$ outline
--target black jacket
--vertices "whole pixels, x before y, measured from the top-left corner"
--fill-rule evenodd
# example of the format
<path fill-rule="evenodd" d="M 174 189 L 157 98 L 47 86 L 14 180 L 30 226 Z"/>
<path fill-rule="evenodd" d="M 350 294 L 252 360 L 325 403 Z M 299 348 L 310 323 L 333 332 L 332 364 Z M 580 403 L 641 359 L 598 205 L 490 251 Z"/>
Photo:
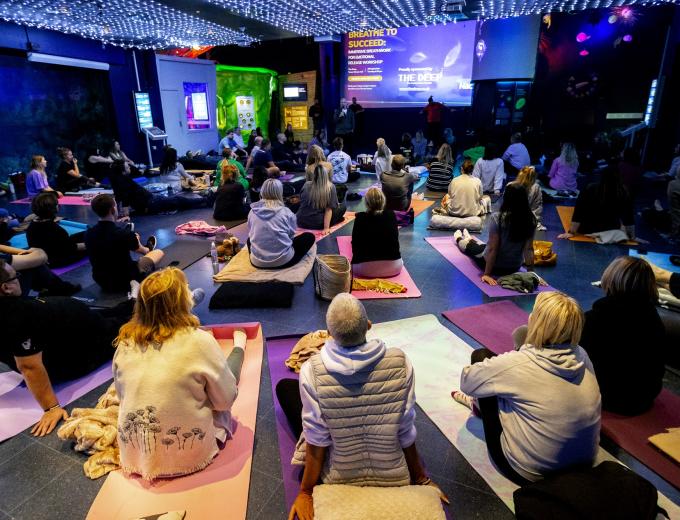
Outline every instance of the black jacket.
<path fill-rule="evenodd" d="M 369 261 L 386 260 L 396 260 L 401 258 L 399 244 L 398 227 L 395 214 L 392 210 L 385 209 L 382 213 L 377 215 L 364 212 L 360 212 L 356 214 L 352 235 L 352 263 L 355 264 Z"/>

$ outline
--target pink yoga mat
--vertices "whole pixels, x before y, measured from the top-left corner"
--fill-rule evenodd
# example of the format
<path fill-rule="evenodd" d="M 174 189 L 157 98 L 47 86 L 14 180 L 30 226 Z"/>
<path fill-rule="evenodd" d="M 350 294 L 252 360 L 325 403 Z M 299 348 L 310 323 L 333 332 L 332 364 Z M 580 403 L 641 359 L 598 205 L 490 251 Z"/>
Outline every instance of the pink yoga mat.
<path fill-rule="evenodd" d="M 477 287 L 489 297 L 497 297 L 518 296 L 526 294 L 496 286 L 491 286 L 481 281 L 482 272 L 472 259 L 461 252 L 451 236 L 444 236 L 440 237 L 426 237 L 425 240 L 452 264 Z M 540 286 L 536 292 L 555 291 L 554 287 L 548 286 Z"/>
<path fill-rule="evenodd" d="M 526 325 L 528 320 L 528 314 L 511 301 L 505 300 L 486 304 L 445 311 L 441 314 L 446 318 L 485 347 L 498 354 L 514 350 L 512 331 L 522 325 Z"/>
<path fill-rule="evenodd" d="M 0 396 L 0 442 L 12 437 L 20 433 L 37 422 L 43 416 L 43 411 L 26 386 L 22 385 Z M 89 375 L 76 380 L 55 385 L 54 389 L 61 405 L 68 405 L 93 389 L 112 379 L 111 365 L 109 361 L 97 370 Z"/>
<path fill-rule="evenodd" d="M 359 299 L 380 299 L 403 298 L 418 298 L 423 296 L 405 267 L 404 266 L 398 276 L 385 279 L 391 282 L 398 283 L 406 287 L 406 292 L 402 293 L 384 293 L 373 291 L 352 291 L 352 295 Z M 337 237 L 339 254 L 344 256 L 351 261 L 352 257 L 351 236 L 342 236 Z"/>
<path fill-rule="evenodd" d="M 236 426 L 233 438 L 227 441 L 226 446 L 209 466 L 201 471 L 184 477 L 172 479 L 162 479 L 149 483 L 135 477 L 126 477 L 121 470 L 110 473 L 91 507 L 87 518 L 91 520 L 114 519 L 126 520 L 176 510 L 186 510 L 186 520 L 223 518 L 238 519 L 246 518 L 251 469 L 263 347 L 263 338 L 260 323 L 247 323 L 209 326 L 226 353 L 232 348 L 233 328 L 245 327 L 248 339 L 239 387 L 239 394 L 232 408 L 232 413 Z"/>
<path fill-rule="evenodd" d="M 644 414 L 634 417 L 622 416 L 604 411 L 602 413 L 602 433 L 675 487 L 680 489 L 680 465 L 655 448 L 647 440 L 650 436 L 664 432 L 667 428 L 680 427 L 680 398 L 664 389 L 657 398 L 652 409 Z M 499 354 L 514 349 L 511 334 L 516 327 L 526 324 L 528 320 L 528 314 L 511 302 L 503 301 L 444 312 L 443 315 L 484 346 Z"/>
<path fill-rule="evenodd" d="M 75 196 L 65 195 L 59 199 L 59 205 L 65 205 L 90 206 L 91 201 L 85 200 L 80 196 Z M 31 204 L 32 199 L 27 197 L 28 198 L 19 199 L 11 202 L 14 204 Z"/>
<path fill-rule="evenodd" d="M 330 227 L 330 233 L 332 233 L 354 220 L 355 216 L 355 212 L 349 212 L 349 211 L 345 213 L 343 221 L 335 225 Z M 298 227 L 296 234 L 297 235 L 307 232 L 314 234 L 317 242 L 326 237 L 322 234 L 322 230 L 315 230 L 302 228 Z"/>

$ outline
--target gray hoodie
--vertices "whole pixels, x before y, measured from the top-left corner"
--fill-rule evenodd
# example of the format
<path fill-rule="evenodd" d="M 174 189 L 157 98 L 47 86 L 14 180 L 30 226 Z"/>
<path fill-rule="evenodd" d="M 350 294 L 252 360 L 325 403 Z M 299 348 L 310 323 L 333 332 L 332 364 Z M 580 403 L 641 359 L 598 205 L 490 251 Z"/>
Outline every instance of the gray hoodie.
<path fill-rule="evenodd" d="M 501 444 L 504 453 L 512 468 L 528 480 L 535 481 L 552 472 L 571 466 L 592 463 L 597 453 L 600 432 L 601 400 L 599 388 L 590 359 L 581 346 L 561 345 L 539 348 L 524 344 L 520 349 L 466 367 L 461 374 L 461 391 L 477 398 L 497 396 L 502 427 Z"/>
<path fill-rule="evenodd" d="M 251 210 L 248 216 L 248 224 L 250 244 L 250 260 L 254 266 L 264 268 L 272 268 L 284 265 L 293 258 L 294 252 L 292 246 L 292 240 L 295 235 L 297 224 L 295 215 L 284 205 L 279 205 L 271 207 L 266 205 L 264 199 L 251 205 Z"/>

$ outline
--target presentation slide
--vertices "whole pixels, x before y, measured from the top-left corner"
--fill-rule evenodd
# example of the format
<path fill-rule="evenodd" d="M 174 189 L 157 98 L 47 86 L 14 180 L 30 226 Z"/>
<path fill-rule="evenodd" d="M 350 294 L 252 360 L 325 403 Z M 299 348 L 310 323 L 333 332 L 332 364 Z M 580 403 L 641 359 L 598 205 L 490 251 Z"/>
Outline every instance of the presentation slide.
<path fill-rule="evenodd" d="M 510 18 L 484 21 L 479 23 L 475 40 L 474 57 L 474 63 L 472 77 L 472 81 L 489 80 L 501 80 L 534 79 L 540 22 L 540 15 L 528 15 Z"/>
<path fill-rule="evenodd" d="M 344 38 L 346 68 L 344 94 L 347 99 L 355 97 L 363 107 L 393 107 L 424 106 L 429 96 L 450 106 L 467 106 L 471 105 L 472 87 L 471 83 L 476 27 L 475 21 L 454 24 L 392 29 L 381 29 L 349 32 Z"/>

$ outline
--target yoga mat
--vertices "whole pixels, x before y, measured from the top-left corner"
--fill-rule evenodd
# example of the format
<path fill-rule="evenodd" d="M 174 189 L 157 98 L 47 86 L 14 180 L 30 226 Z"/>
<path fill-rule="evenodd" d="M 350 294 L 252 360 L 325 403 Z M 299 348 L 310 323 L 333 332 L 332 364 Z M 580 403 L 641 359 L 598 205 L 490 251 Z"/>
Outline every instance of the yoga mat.
<path fill-rule="evenodd" d="M 602 433 L 656 473 L 676 487 L 680 489 L 680 466 L 650 444 L 647 439 L 652 435 L 663 432 L 668 428 L 680 426 L 680 397 L 665 390 L 656 398 L 653 409 L 644 414 L 634 417 L 627 417 L 602 411 Z M 450 311 L 445 311 L 443 315 L 484 346 L 499 355 L 514 349 L 511 333 L 516 327 L 527 324 L 528 314 L 511 302 L 503 301 Z"/>
<path fill-rule="evenodd" d="M 358 190 L 357 193 L 363 197 L 365 196 L 367 192 L 370 188 L 374 188 L 381 189 L 382 187 L 380 182 L 375 182 L 375 183 L 363 189 Z"/>
<path fill-rule="evenodd" d="M 347 211 L 344 216 L 344 220 L 330 227 L 330 235 L 336 231 L 347 224 L 353 221 L 355 217 L 355 213 L 353 212 Z M 316 242 L 326 237 L 322 234 L 322 230 L 315 230 L 302 228 L 298 227 L 296 232 L 296 236 L 302 233 L 307 232 L 314 234 Z"/>
<path fill-rule="evenodd" d="M 23 382 L 23 376 L 16 372 L 10 370 L 5 372 L 0 373 L 0 396 L 1 396 L 12 390 L 16 387 Z"/>
<path fill-rule="evenodd" d="M 431 199 L 440 200 L 448 193 L 445 191 L 439 192 L 437 191 L 433 191 L 426 188 L 423 193 L 426 199 Z"/>
<path fill-rule="evenodd" d="M 59 199 L 59 205 L 67 205 L 86 206 L 90 206 L 91 200 L 85 200 L 80 196 L 73 196 L 65 195 Z M 26 197 L 28 198 L 19 199 L 11 202 L 11 203 L 16 204 L 31 204 L 32 198 Z"/>
<path fill-rule="evenodd" d="M 441 314 L 447 319 L 481 344 L 498 354 L 514 350 L 514 345 L 512 337 L 512 331 L 522 325 L 526 325 L 528 320 L 528 314 L 511 301 L 504 300 L 486 304 L 445 311 Z"/>
<path fill-rule="evenodd" d="M 575 208 L 572 206 L 556 206 L 556 209 L 565 232 L 568 232 L 572 219 Z M 568 240 L 579 242 L 597 243 L 595 239 L 589 236 L 583 235 L 575 235 Z M 637 241 L 626 241 L 621 243 L 621 245 L 638 245 Z"/>
<path fill-rule="evenodd" d="M 76 196 L 81 197 L 84 195 L 89 195 L 108 194 L 113 195 L 114 193 L 112 189 L 92 188 L 74 192 L 65 192 L 64 195 L 69 196 Z"/>
<path fill-rule="evenodd" d="M 430 200 L 411 199 L 411 203 L 410 208 L 414 209 L 414 217 L 416 217 L 422 213 L 428 208 L 434 204 L 434 201 Z"/>
<path fill-rule="evenodd" d="M 499 497 L 510 509 L 514 510 L 512 495 L 517 486 L 499 473 L 491 461 L 487 451 L 481 419 L 472 416 L 469 409 L 454 402 L 450 395 L 451 390 L 458 388 L 462 369 L 470 364 L 470 356 L 473 349 L 457 336 L 439 323 L 434 315 L 427 315 L 401 320 L 376 324 L 368 333 L 368 338 L 381 338 L 388 346 L 401 348 L 410 358 L 416 375 L 416 402 Z M 671 518 L 680 518 L 680 508 L 659 492 L 659 505 L 668 511 Z M 617 460 L 600 448 L 595 464 L 608 460 Z"/>
<path fill-rule="evenodd" d="M 44 412 L 25 385 L 16 386 L 12 389 L 0 396 L 0 442 L 17 435 L 40 420 Z M 106 382 L 112 378 L 111 363 L 107 363 L 90 374 L 79 379 L 54 385 L 55 392 L 61 405 L 67 405 Z M 9 376 L 5 376 L 4 383 L 11 384 Z"/>
<path fill-rule="evenodd" d="M 296 466 L 290 465 L 297 441 L 292 432 L 276 397 L 276 386 L 280 380 L 286 378 L 299 379 L 299 375 L 285 366 L 284 362 L 288 357 L 293 347 L 302 336 L 291 337 L 267 340 L 267 353 L 275 412 L 280 459 L 287 510 L 291 507 L 299 491 L 302 466 Z"/>
<path fill-rule="evenodd" d="M 537 292 L 531 293 L 523 293 L 503 288 L 500 285 L 494 286 L 489 285 L 481 281 L 482 271 L 472 259 L 461 252 L 451 236 L 443 236 L 439 237 L 426 237 L 425 240 L 461 272 L 467 278 L 476 286 L 489 297 L 505 297 L 520 296 L 539 292 L 552 291 L 557 290 L 550 286 L 538 286 Z M 526 269 L 522 268 L 519 270 L 523 271 Z"/>
<path fill-rule="evenodd" d="M 70 236 L 87 230 L 88 226 L 87 224 L 68 220 L 61 220 L 59 223 L 60 227 L 67 231 L 68 235 Z M 22 233 L 12 237 L 8 243 L 13 247 L 21 249 L 29 249 L 26 233 Z"/>
<path fill-rule="evenodd" d="M 52 268 L 51 271 L 55 274 L 59 276 L 78 268 L 89 264 L 89 257 L 84 257 L 76 262 L 67 266 L 62 267 L 58 268 Z"/>
<path fill-rule="evenodd" d="M 174 510 L 187 510 L 186 520 L 219 518 L 242 519 L 246 518 L 253 450 L 263 348 L 263 336 L 259 323 L 213 325 L 209 327 L 227 354 L 232 348 L 233 328 L 242 327 L 246 329 L 248 338 L 239 386 L 239 394 L 232 408 L 232 415 L 236 427 L 233 438 L 229 440 L 211 464 L 197 473 L 174 479 L 162 479 L 149 483 L 137 477 L 127 477 L 119 470 L 109 474 L 90 509 L 87 518 L 91 520 L 110 519 L 127 520 Z"/>
<path fill-rule="evenodd" d="M 402 293 L 384 293 L 373 291 L 351 291 L 352 295 L 361 300 L 368 299 L 414 298 L 418 298 L 422 296 L 420 291 L 404 266 L 398 276 L 385 279 L 391 282 L 398 283 L 406 287 L 406 292 Z M 337 237 L 339 254 L 345 256 L 351 262 L 352 257 L 351 236 L 342 236 Z"/>
<path fill-rule="evenodd" d="M 241 245 L 245 245 L 247 243 L 248 235 L 248 225 L 247 221 L 226 230 L 234 236 L 238 238 Z"/>
<path fill-rule="evenodd" d="M 680 267 L 673 265 L 670 261 L 670 254 L 652 252 L 648 252 L 644 254 L 640 254 L 636 249 L 629 249 L 629 256 L 634 257 L 642 258 L 655 265 L 663 269 L 676 273 L 680 273 Z"/>

